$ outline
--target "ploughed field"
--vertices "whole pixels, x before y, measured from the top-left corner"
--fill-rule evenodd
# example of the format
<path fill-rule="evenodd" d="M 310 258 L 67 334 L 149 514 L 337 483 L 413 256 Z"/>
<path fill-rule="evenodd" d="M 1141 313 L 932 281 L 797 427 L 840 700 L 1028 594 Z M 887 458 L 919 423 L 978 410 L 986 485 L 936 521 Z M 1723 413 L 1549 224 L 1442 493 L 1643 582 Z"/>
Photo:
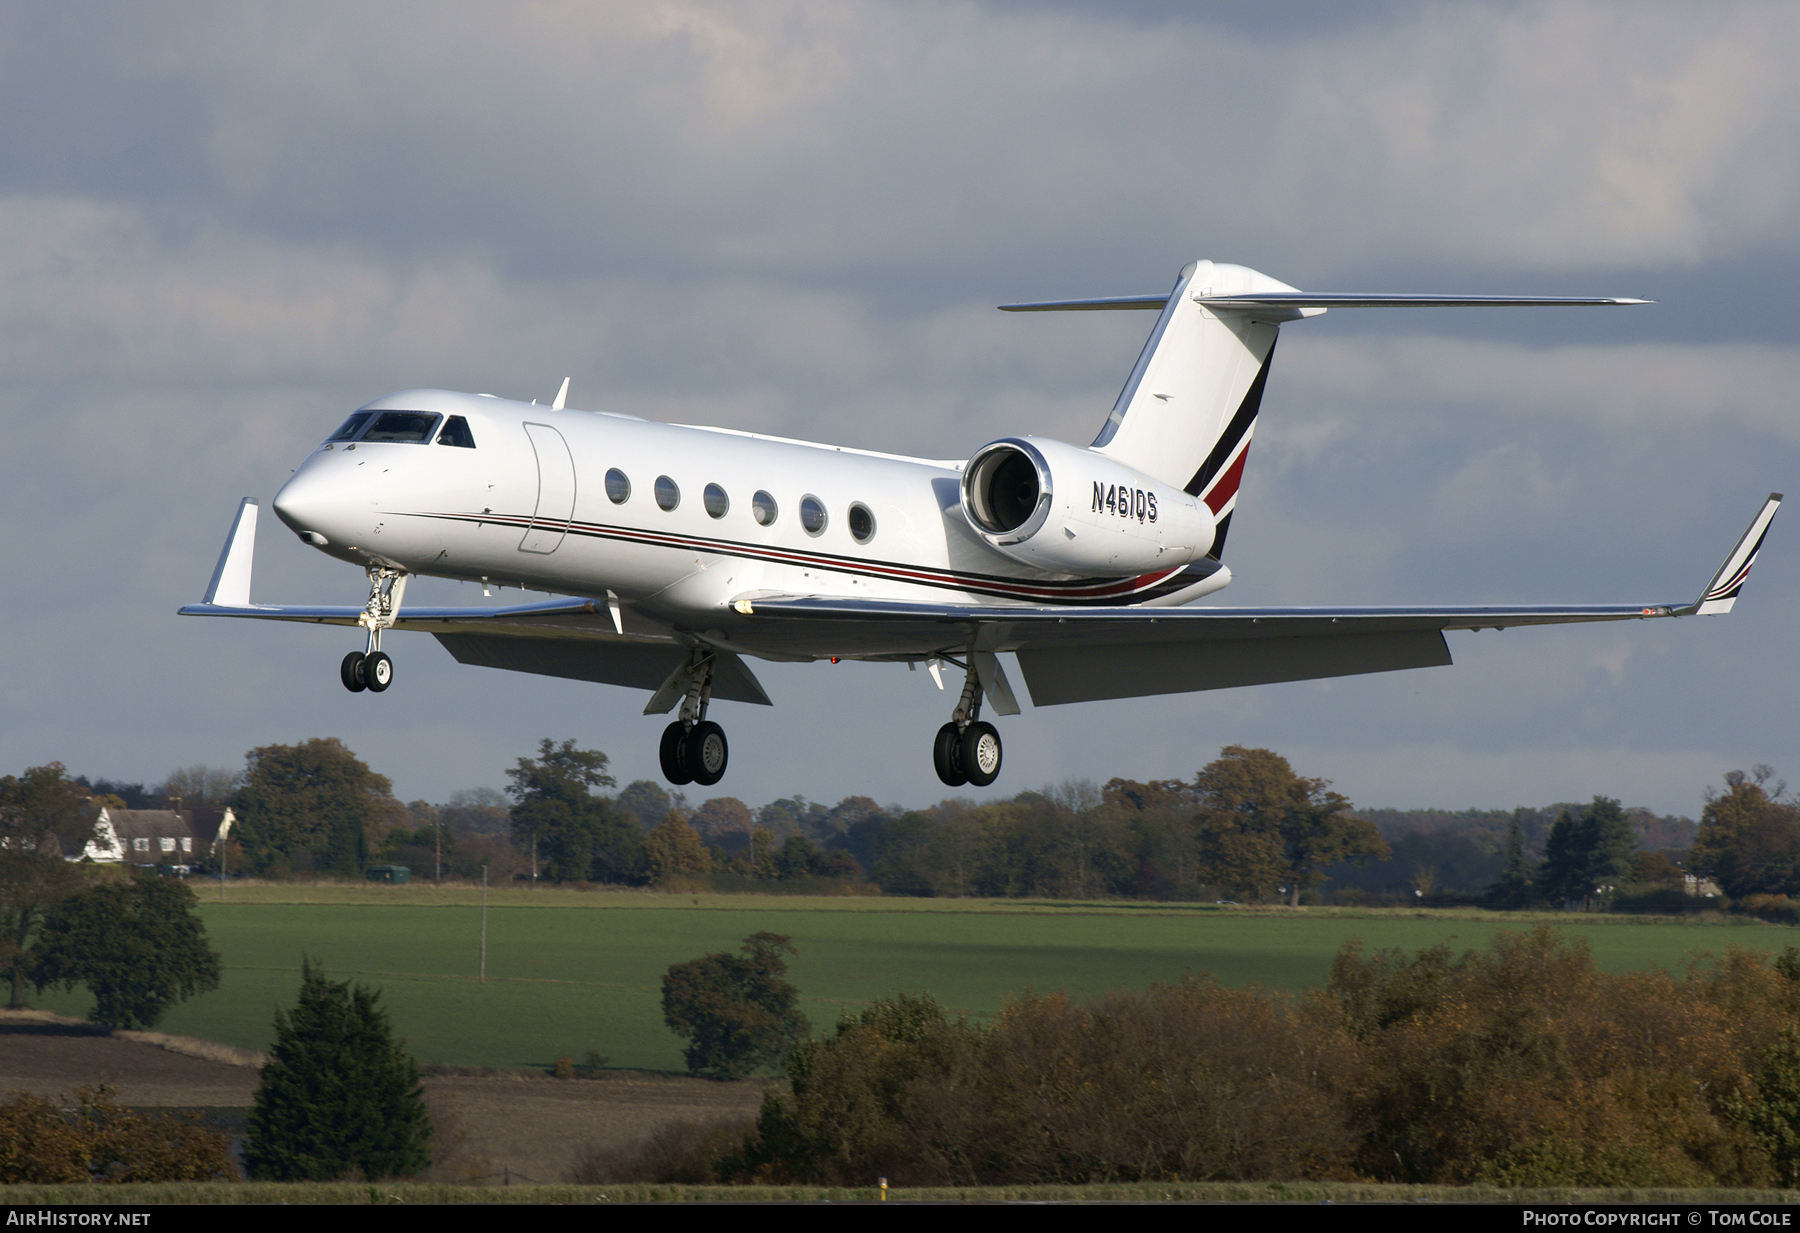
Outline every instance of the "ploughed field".
<path fill-rule="evenodd" d="M 669 1122 L 752 1118 L 761 1104 L 762 1082 L 717 1083 L 685 1077 L 609 1072 L 604 1078 L 561 1080 L 537 1073 L 516 1071 L 490 1075 L 427 1075 L 426 1097 L 439 1133 L 439 1179 L 497 1186 L 560 1182 L 590 1149 L 629 1149 Z M 83 1025 L 0 1011 L 0 1099 L 20 1090 L 72 1103 L 76 1089 L 108 1084 L 122 1105 L 147 1110 L 174 1109 L 204 1113 L 209 1125 L 233 1135 L 242 1134 L 259 1076 L 250 1058 L 220 1060 L 230 1050 L 210 1050 L 203 1041 L 173 1039 L 173 1048 Z"/>
<path fill-rule="evenodd" d="M 830 1027 L 842 1012 L 899 991 L 929 991 L 954 1012 L 986 1017 L 1027 989 L 1085 999 L 1204 971 L 1231 985 L 1255 982 L 1293 990 L 1325 985 L 1335 952 L 1353 938 L 1371 950 L 1396 947 L 1411 951 L 1446 942 L 1457 950 L 1485 948 L 1499 928 L 1527 929 L 1547 919 L 1589 942 L 1601 967 L 1614 970 L 1680 966 L 1695 954 L 1737 946 L 1772 954 L 1796 939 L 1792 929 L 1745 924 L 1488 914 L 1247 910 L 1206 905 L 694 895 L 509 888 L 489 893 L 485 984 L 478 980 L 481 925 L 480 888 L 429 886 L 227 886 L 195 883 L 208 933 L 225 962 L 221 989 L 173 1008 L 159 1029 L 260 1051 L 271 1043 L 274 1008 L 293 1002 L 303 953 L 336 978 L 352 977 L 379 988 L 396 1027 L 421 1063 L 549 1070 L 561 1056 L 580 1067 L 590 1049 L 605 1054 L 612 1068 L 681 1072 L 681 1042 L 662 1025 L 659 982 L 668 967 L 710 951 L 732 950 L 758 930 L 790 935 L 798 951 L 788 970 L 816 1032 Z M 36 1005 L 80 1017 L 92 1006 L 85 991 L 43 993 Z"/>

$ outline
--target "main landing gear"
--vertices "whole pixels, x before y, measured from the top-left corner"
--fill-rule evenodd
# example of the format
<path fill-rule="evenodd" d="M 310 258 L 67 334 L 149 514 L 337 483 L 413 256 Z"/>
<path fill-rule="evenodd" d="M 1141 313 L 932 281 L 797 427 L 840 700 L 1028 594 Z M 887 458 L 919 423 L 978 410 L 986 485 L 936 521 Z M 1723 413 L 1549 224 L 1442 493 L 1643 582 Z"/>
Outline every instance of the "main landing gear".
<path fill-rule="evenodd" d="M 1002 743 L 998 732 L 993 725 L 979 719 L 983 690 L 972 658 L 965 668 L 964 688 L 951 720 L 938 730 L 933 745 L 933 763 L 940 780 L 948 786 L 956 787 L 966 784 L 982 787 L 992 784 L 998 776 L 1002 762 Z"/>
<path fill-rule="evenodd" d="M 352 692 L 384 692 L 392 683 L 394 672 L 393 660 L 380 649 L 382 631 L 394 625 L 404 591 L 407 575 L 398 571 L 371 565 L 367 570 L 370 581 L 370 597 L 357 623 L 368 630 L 365 651 L 352 651 L 340 663 L 340 677 L 345 688 Z"/>
<path fill-rule="evenodd" d="M 696 647 L 691 668 L 691 682 L 681 705 L 678 719 L 666 728 L 661 739 L 659 754 L 662 771 L 668 781 L 678 786 L 690 782 L 710 787 L 722 780 L 729 758 L 728 742 L 721 726 L 705 718 L 710 699 L 714 659 L 710 651 Z"/>

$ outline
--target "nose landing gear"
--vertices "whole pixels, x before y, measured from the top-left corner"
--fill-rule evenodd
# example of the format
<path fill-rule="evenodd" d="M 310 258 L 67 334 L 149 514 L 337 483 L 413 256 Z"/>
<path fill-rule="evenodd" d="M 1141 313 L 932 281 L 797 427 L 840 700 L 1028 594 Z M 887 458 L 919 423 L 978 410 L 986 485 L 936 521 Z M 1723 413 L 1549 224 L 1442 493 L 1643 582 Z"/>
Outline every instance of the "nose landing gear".
<path fill-rule="evenodd" d="M 394 672 L 393 660 L 380 649 L 382 630 L 394 626 L 408 576 L 400 571 L 371 566 L 367 570 L 370 581 L 370 597 L 357 623 L 367 629 L 366 651 L 348 653 L 340 663 L 340 678 L 346 689 L 352 692 L 384 692 L 392 683 Z"/>
<path fill-rule="evenodd" d="M 1001 768 L 1003 753 L 1000 735 L 993 725 L 979 719 L 983 691 L 972 655 L 965 671 L 964 688 L 951 720 L 938 730 L 933 743 L 933 763 L 940 780 L 948 786 L 971 785 L 983 788 L 995 782 Z"/>
<path fill-rule="evenodd" d="M 728 764 L 729 752 L 727 739 L 721 725 L 704 718 L 709 704 L 714 660 L 711 652 L 696 647 L 688 669 L 691 680 L 682 704 L 679 718 L 664 730 L 659 747 L 659 758 L 663 775 L 673 784 L 697 783 L 703 786 L 712 786 L 721 780 Z"/>

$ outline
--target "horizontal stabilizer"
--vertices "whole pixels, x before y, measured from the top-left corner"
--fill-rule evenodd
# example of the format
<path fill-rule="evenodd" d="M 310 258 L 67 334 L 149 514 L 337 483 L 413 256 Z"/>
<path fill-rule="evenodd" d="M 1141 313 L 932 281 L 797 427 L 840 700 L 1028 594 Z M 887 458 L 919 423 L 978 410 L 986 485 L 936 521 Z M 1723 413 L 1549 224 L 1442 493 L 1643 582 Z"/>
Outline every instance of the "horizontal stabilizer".
<path fill-rule="evenodd" d="M 1264 294 L 1194 295 L 1194 302 L 1216 310 L 1247 310 L 1259 308 L 1301 309 L 1343 307 L 1509 307 L 1617 306 L 1655 303 L 1644 299 L 1616 297 L 1558 297 L 1284 292 Z M 1016 303 L 997 306 L 1002 312 L 1141 310 L 1162 310 L 1170 296 L 1159 294 Z"/>
<path fill-rule="evenodd" d="M 1091 298 L 1007 304 L 998 306 L 1000 311 L 1014 312 L 1139 310 L 1162 311 L 1169 298 L 1168 292 L 1151 295 Z"/>

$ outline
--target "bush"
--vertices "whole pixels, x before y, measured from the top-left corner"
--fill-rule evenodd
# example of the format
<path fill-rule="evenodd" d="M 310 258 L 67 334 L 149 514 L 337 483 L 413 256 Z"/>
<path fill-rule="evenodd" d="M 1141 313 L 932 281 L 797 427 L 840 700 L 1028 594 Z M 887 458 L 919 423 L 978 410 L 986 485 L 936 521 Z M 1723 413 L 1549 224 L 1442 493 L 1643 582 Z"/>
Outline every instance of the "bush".
<path fill-rule="evenodd" d="M 563 1179 L 568 1183 L 585 1185 L 634 1183 L 709 1184 L 719 1182 L 718 1161 L 738 1151 L 755 1122 L 743 1114 L 710 1121 L 676 1121 L 664 1125 L 640 1143 L 628 1148 L 589 1147 Z"/>
<path fill-rule="evenodd" d="M 116 1104 L 112 1089 L 103 1086 L 96 1091 L 78 1090 L 78 1107 L 70 1115 L 42 1097 L 22 1092 L 0 1106 L 0 1184 L 116 1183 L 234 1180 L 238 1177 L 227 1138 L 188 1119 L 165 1116 L 141 1116 Z"/>
<path fill-rule="evenodd" d="M 379 993 L 348 982 L 332 983 L 309 961 L 303 960 L 301 989 L 293 1014 L 275 1011 L 276 1041 L 256 1095 L 244 1157 L 249 1176 L 261 1181 L 331 1180 L 355 1174 L 367 1179 L 413 1176 L 429 1168 L 431 1125 L 425 1109 L 418 1066 L 394 1037 L 386 1014 L 376 1006 Z"/>

